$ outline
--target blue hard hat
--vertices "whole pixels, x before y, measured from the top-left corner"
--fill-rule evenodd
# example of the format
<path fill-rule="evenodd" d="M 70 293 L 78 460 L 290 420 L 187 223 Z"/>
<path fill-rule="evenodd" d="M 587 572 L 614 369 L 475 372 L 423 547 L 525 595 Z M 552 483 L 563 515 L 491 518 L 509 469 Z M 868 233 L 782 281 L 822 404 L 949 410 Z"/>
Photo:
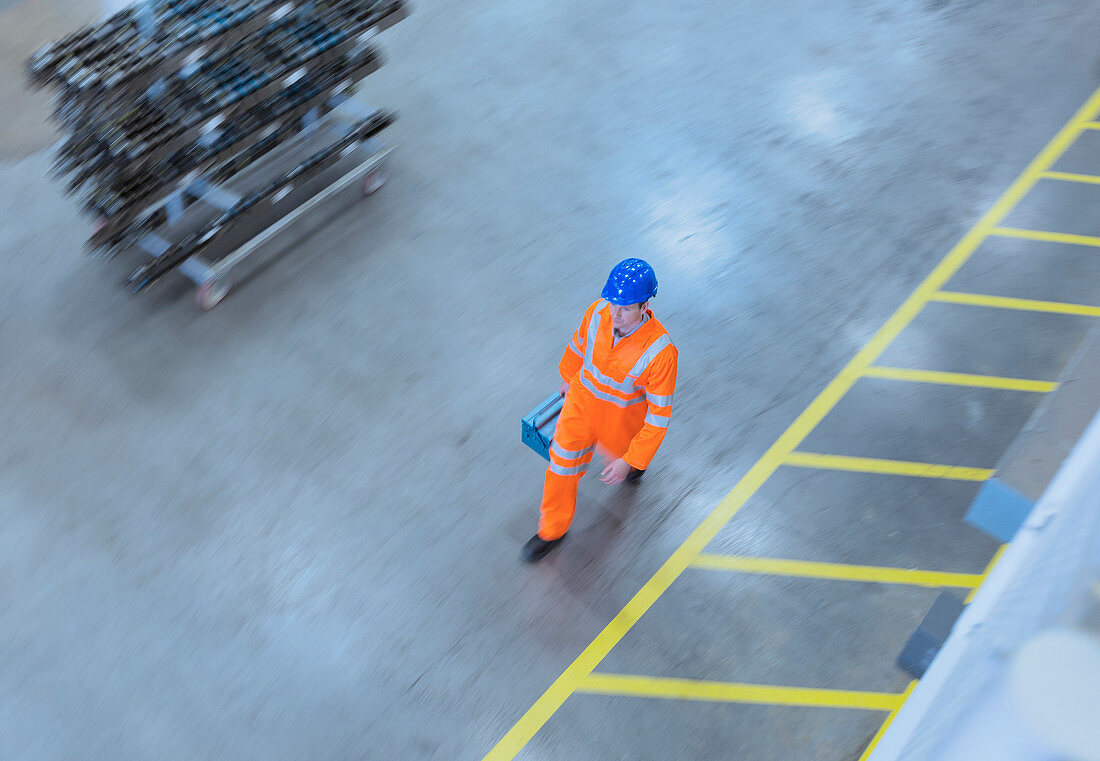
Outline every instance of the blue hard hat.
<path fill-rule="evenodd" d="M 612 270 L 602 292 L 602 297 L 612 304 L 623 306 L 644 303 L 657 294 L 658 282 L 654 271 L 648 263 L 638 258 L 628 258 L 618 263 Z"/>

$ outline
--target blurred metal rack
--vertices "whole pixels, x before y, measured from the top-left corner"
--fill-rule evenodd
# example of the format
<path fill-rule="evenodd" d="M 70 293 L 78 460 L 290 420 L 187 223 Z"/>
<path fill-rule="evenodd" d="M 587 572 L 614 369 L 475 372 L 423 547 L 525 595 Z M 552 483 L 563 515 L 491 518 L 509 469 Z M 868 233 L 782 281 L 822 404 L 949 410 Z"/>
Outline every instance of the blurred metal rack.
<path fill-rule="evenodd" d="M 382 54 L 370 44 L 375 35 L 407 16 L 404 0 L 145 0 L 38 51 L 26 63 L 32 86 L 55 88 L 54 120 L 71 134 L 56 145 L 54 173 L 68 178 L 68 191 L 80 195 L 95 221 L 87 246 L 102 259 L 137 250 L 150 259 L 129 277 L 135 291 L 142 291 L 176 268 L 197 285 L 196 300 L 203 309 L 213 308 L 229 292 L 230 272 L 313 209 L 357 181 L 367 196 L 384 184 L 384 161 L 390 152 L 376 136 L 396 119 L 393 114 L 368 107 L 349 97 L 359 80 L 380 68 Z"/>
<path fill-rule="evenodd" d="M 385 160 L 393 150 L 373 136 L 388 121 L 388 115 L 368 108 L 353 98 L 337 98 L 325 116 L 317 116 L 316 110 L 302 118 L 306 125 L 300 135 L 279 148 L 271 160 L 253 165 L 226 182 L 213 184 L 201 178 L 194 179 L 164 200 L 166 215 L 164 223 L 134 239 L 127 247 L 153 258 L 129 277 L 136 291 L 151 285 L 173 268 L 196 283 L 195 301 L 204 311 L 213 308 L 230 292 L 232 271 L 306 214 L 342 190 L 358 182 L 363 196 L 374 194 L 385 182 Z M 321 137 L 332 138 L 321 151 L 331 150 L 331 155 L 287 181 L 283 166 L 299 167 L 310 160 Z M 263 188 L 263 192 L 249 192 L 249 188 Z M 372 132 L 372 119 L 378 123 Z"/>

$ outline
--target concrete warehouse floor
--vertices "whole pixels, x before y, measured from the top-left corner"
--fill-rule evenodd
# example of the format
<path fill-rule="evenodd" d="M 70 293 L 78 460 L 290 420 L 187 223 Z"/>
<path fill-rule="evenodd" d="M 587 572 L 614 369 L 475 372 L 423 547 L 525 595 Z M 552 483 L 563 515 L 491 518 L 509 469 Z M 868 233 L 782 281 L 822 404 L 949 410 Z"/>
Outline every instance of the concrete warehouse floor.
<path fill-rule="evenodd" d="M 1098 86 L 1100 9 L 1087 2 L 678 3 L 418 0 L 414 14 L 379 38 L 390 60 L 362 89 L 373 102 L 398 110 L 390 184 L 371 199 L 314 220 L 319 226 L 207 314 L 197 312 L 181 277 L 134 298 L 120 286 L 133 262 L 89 260 L 79 252 L 90 223 L 47 177 L 46 128 L 5 116 L 0 185 L 0 723 L 5 758 L 22 760 L 481 759 L 520 721 L 496 759 L 855 759 L 885 720 L 894 697 L 843 709 L 825 700 L 679 700 L 588 686 L 535 720 L 527 712 L 868 340 Z M 960 520 L 979 483 L 829 467 L 779 467 L 708 546 L 708 553 L 931 570 L 967 576 L 921 586 L 689 567 L 599 663 L 599 673 L 898 694 L 909 681 L 892 662 L 941 587 L 973 587 L 997 545 Z M 557 386 L 556 363 L 572 330 L 615 261 L 634 254 L 652 261 L 662 281 L 655 309 L 680 346 L 680 381 L 670 436 L 640 487 L 607 487 L 588 476 L 570 541 L 537 567 L 520 564 L 518 550 L 534 529 L 544 463 L 519 444 L 519 418 Z M 862 377 L 799 446 L 806 452 L 992 468 L 1042 394 Z M 1053 381 L 1094 317 L 931 302 L 885 351 L 878 365 Z M 1099 261 L 1091 247 L 1004 237 L 986 241 L 950 284 L 953 290 L 1100 305 Z M 1088 184 L 1030 194 L 1008 225 L 1099 234 Z M 0 9 L 5 41 L 36 48 L 30 30 L 45 0 Z M 1060 170 L 1100 174 L 1100 132 L 1075 142 Z M 21 53 L 2 58 L 9 101 L 45 111 L 43 96 L 14 92 Z"/>

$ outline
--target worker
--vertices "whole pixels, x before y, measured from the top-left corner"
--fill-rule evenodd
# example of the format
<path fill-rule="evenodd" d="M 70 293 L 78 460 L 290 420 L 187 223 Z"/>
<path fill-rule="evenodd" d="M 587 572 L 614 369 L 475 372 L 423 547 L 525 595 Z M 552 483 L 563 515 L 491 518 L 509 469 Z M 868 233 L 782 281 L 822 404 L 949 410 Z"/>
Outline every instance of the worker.
<path fill-rule="evenodd" d="M 618 263 L 610 273 L 600 299 L 589 306 L 558 366 L 563 381 L 558 391 L 565 397 L 549 453 L 550 465 L 546 471 L 538 531 L 523 547 L 523 557 L 530 562 L 538 561 L 563 541 L 574 516 L 578 485 L 598 445 L 609 460 L 600 477 L 605 484 L 638 481 L 663 441 L 669 423 L 677 370 L 677 350 L 665 328 L 653 315 L 648 302 L 657 294 L 658 282 L 652 267 L 641 259 L 631 258 Z"/>

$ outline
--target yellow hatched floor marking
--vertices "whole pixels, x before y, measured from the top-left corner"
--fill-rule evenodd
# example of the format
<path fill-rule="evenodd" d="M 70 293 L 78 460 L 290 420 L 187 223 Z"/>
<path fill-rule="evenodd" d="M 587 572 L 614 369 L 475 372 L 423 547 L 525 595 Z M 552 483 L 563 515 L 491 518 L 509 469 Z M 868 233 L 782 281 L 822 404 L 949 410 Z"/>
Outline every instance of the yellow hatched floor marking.
<path fill-rule="evenodd" d="M 992 558 L 980 576 L 980 583 L 974 587 L 967 596 L 963 602 L 968 605 L 973 599 L 981 585 L 985 580 L 996 565 L 1008 546 L 1008 542 L 1000 546 L 994 554 Z"/>
<path fill-rule="evenodd" d="M 1100 247 L 1100 237 L 1057 232 L 1005 227 L 996 227 L 989 233 L 994 236 L 1015 238 L 1048 242 L 1063 243 L 1096 247 Z"/>
<path fill-rule="evenodd" d="M 866 377 L 880 378 L 893 380 L 926 383 L 1046 393 L 1054 390 L 1059 385 L 1054 382 L 937 371 L 917 370 L 893 367 L 871 366 L 865 372 Z"/>
<path fill-rule="evenodd" d="M 593 694 L 719 702 L 730 702 L 788 706 L 847 708 L 892 711 L 899 707 L 904 693 L 889 693 L 794 687 L 613 674 L 591 673 L 579 683 L 576 691 Z"/>
<path fill-rule="evenodd" d="M 891 475 L 896 475 L 957 480 L 984 481 L 994 475 L 992 469 L 945 465 L 930 463 L 815 453 L 796 451 L 789 454 L 783 462 L 784 465 L 827 470 L 834 470 Z"/>
<path fill-rule="evenodd" d="M 1035 184 L 1041 173 L 1053 165 L 1100 109 L 1100 92 L 1099 88 L 1033 160 L 986 213 L 961 239 L 870 340 L 781 435 L 723 499 L 608 624 L 485 756 L 483 761 L 511 761 L 640 618 L 692 562 L 718 532 L 773 473 L 835 405 L 899 333 L 910 323 L 932 296 L 956 273 L 990 232 Z"/>
<path fill-rule="evenodd" d="M 1048 179 L 1091 184 L 1100 184 L 1100 176 L 1084 174 L 1056 171 L 1048 171 L 1041 174 L 1042 179 Z"/>
<path fill-rule="evenodd" d="M 860 757 L 859 761 L 867 761 L 876 746 L 894 719 L 901 707 L 908 698 L 917 684 L 917 680 L 912 680 L 902 694 L 901 699 L 898 706 L 892 710 L 878 730 Z"/>
<path fill-rule="evenodd" d="M 1100 307 L 1072 303 L 1056 302 L 950 291 L 939 291 L 930 297 L 933 301 L 984 307 L 1086 316 L 1100 316 Z"/>
<path fill-rule="evenodd" d="M 850 581 L 902 584 L 930 587 L 949 587 L 972 588 L 980 584 L 984 576 L 980 574 L 945 572 L 911 569 L 757 557 L 701 553 L 691 565 L 696 568 L 761 574 Z"/>

